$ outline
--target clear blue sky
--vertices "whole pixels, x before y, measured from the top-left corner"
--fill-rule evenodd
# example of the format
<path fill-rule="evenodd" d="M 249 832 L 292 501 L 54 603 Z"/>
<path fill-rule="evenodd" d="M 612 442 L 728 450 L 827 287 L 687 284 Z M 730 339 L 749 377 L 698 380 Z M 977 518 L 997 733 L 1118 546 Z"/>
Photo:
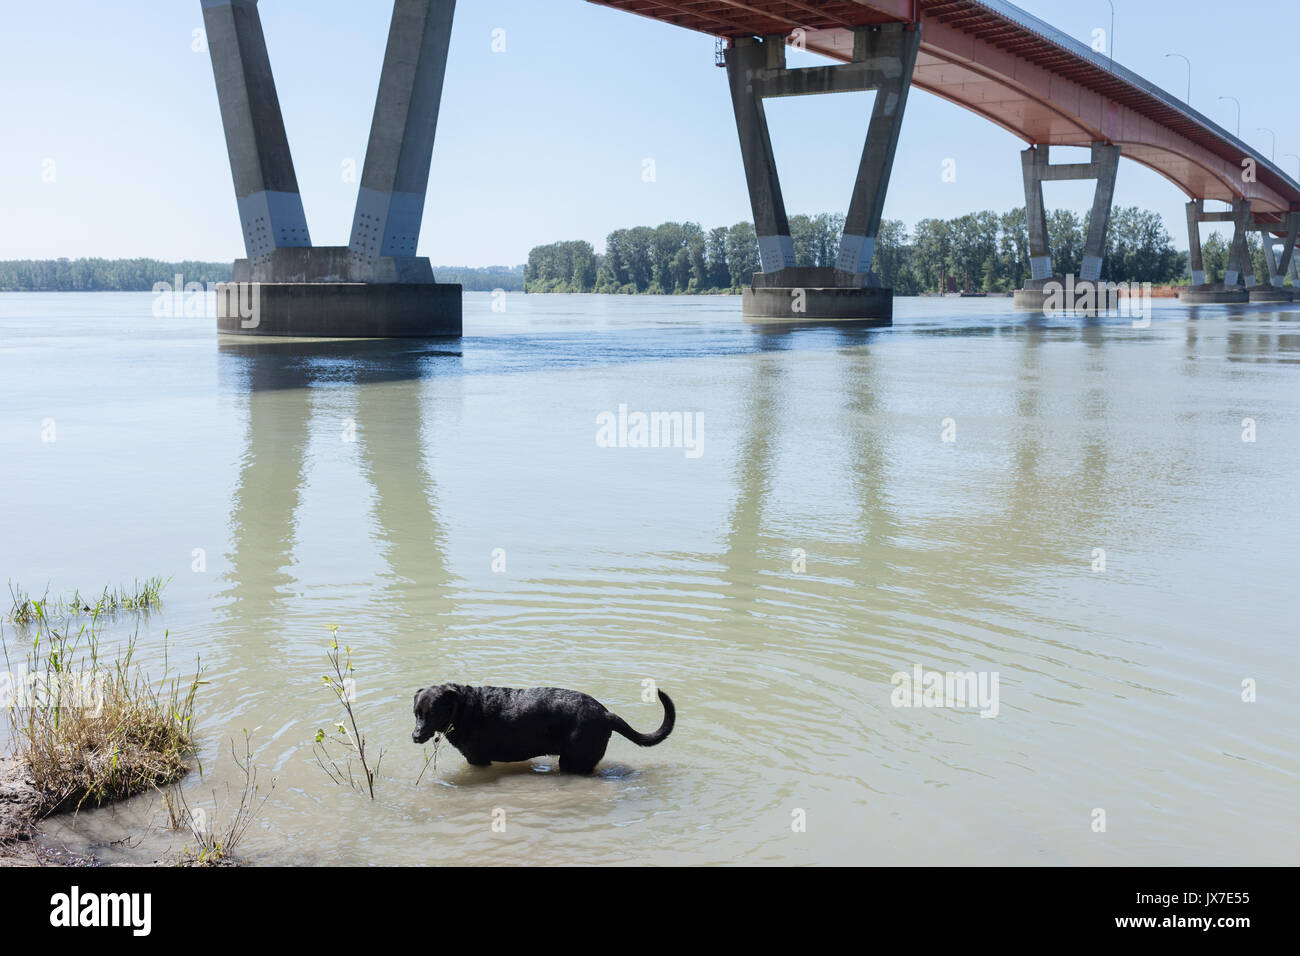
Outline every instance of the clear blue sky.
<path fill-rule="evenodd" d="M 600 247 L 611 228 L 689 219 L 710 227 L 750 218 L 729 98 L 711 38 L 577 0 L 461 0 L 457 15 L 420 250 L 437 264 L 515 264 L 537 243 L 583 238 Z M 51 0 L 5 5 L 0 52 L 0 258 L 81 256 L 231 259 L 243 253 L 209 57 L 192 51 L 193 33 L 202 23 L 199 0 Z M 346 245 L 357 191 L 340 176 L 344 159 L 363 160 L 391 6 L 387 0 L 262 0 L 260 7 L 314 243 Z M 1267 155 L 1271 138 L 1257 127 L 1277 130 L 1277 158 L 1293 176 L 1300 145 L 1291 72 L 1300 25 L 1300 11 L 1275 0 L 1116 0 L 1116 60 L 1182 97 L 1186 65 L 1163 54 L 1178 51 L 1193 60 L 1192 105 L 1232 131 L 1236 109 L 1216 96 L 1235 95 L 1242 102 L 1241 135 Z M 905 221 L 1022 204 L 1018 139 L 981 119 L 922 92 L 912 92 L 885 214 Z M 844 211 L 866 129 L 868 93 L 771 101 L 768 109 L 790 212 Z M 1164 216 L 1178 246 L 1186 246 L 1181 192 L 1156 174 L 1127 161 L 1121 167 L 1115 202 L 1153 207 Z M 1111 20 L 1107 0 L 1023 0 L 1021 6 L 1084 41 Z M 1091 184 L 1051 183 L 1048 204 L 1084 210 L 1091 204 Z M 957 161 L 957 182 L 940 182 L 941 164 L 949 156 Z M 507 53 L 492 53 L 492 30 L 506 30 Z M 642 159 L 655 159 L 657 182 L 642 182 Z M 43 162 L 54 160 L 55 182 L 42 182 Z"/>

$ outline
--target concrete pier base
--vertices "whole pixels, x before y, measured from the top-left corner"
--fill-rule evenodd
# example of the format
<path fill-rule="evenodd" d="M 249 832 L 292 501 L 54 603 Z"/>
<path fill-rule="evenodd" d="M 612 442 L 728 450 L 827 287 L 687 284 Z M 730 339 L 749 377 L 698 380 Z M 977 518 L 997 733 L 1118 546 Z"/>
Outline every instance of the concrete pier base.
<path fill-rule="evenodd" d="M 316 338 L 389 338 L 461 336 L 462 332 L 462 288 L 459 284 L 331 282 L 234 282 L 217 285 L 217 326 L 220 333 L 242 335 L 311 337 Z"/>
<path fill-rule="evenodd" d="M 1042 312 L 1046 302 L 1047 294 L 1041 289 L 1026 288 L 1013 291 L 1013 306 L 1016 310 Z"/>
<path fill-rule="evenodd" d="M 1073 312 L 1094 313 L 1119 310 L 1122 302 L 1104 282 L 1076 278 L 1071 276 L 1040 280 L 1029 280 L 1025 288 L 1013 291 L 1013 305 L 1016 310 L 1039 312 Z"/>
<path fill-rule="evenodd" d="M 886 327 L 892 325 L 892 289 L 870 285 L 870 274 L 849 272 L 832 267 L 792 267 L 769 273 L 759 272 L 753 274 L 752 284 L 743 290 L 742 314 L 746 320 L 767 323 L 801 324 L 845 322 L 862 327 Z"/>
<path fill-rule="evenodd" d="M 1290 302 L 1294 300 L 1294 291 L 1289 288 L 1283 288 L 1267 285 L 1260 285 L 1248 290 L 1249 302 Z"/>
<path fill-rule="evenodd" d="M 846 323 L 861 327 L 892 327 L 892 289 L 831 287 L 813 288 L 791 287 L 751 287 L 744 288 L 742 314 L 747 321 L 765 323 L 798 324 Z"/>
<path fill-rule="evenodd" d="M 1189 286 L 1179 291 L 1179 301 L 1188 305 L 1211 304 L 1244 303 L 1250 301 L 1251 295 L 1249 291 L 1240 287 L 1225 287 L 1222 283 Z"/>

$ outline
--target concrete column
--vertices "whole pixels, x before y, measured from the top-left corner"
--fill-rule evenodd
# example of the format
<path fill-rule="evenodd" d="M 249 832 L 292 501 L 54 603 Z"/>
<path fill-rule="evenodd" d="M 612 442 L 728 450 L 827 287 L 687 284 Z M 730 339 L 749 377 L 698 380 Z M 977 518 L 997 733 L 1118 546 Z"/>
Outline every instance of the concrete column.
<path fill-rule="evenodd" d="M 1233 204 L 1234 235 L 1224 280 L 1224 287 L 1230 288 L 1236 285 L 1243 267 L 1243 263 L 1247 258 L 1246 234 L 1250 216 L 1250 201 L 1243 199 L 1236 199 Z M 1251 275 L 1249 285 L 1253 285 L 1253 277 Z"/>
<path fill-rule="evenodd" d="M 870 271 L 893 163 L 920 41 L 920 31 L 897 24 L 887 24 L 876 30 L 861 28 L 855 31 L 854 62 L 872 62 L 885 72 L 877 87 L 872 115 L 846 220 L 837 265 L 840 271 L 868 276 L 869 285 L 878 285 Z"/>
<path fill-rule="evenodd" d="M 769 55 L 780 58 L 779 68 L 784 65 L 784 41 L 779 38 L 739 38 L 726 51 L 726 67 L 759 247 L 762 273 L 773 273 L 796 266 L 795 254 L 762 100 L 754 88 L 750 75 L 769 67 Z"/>
<path fill-rule="evenodd" d="M 1265 262 L 1269 275 L 1269 286 L 1276 288 L 1281 288 L 1283 284 L 1282 278 L 1279 274 L 1277 258 L 1274 251 L 1274 237 L 1269 229 L 1259 229 Z"/>
<path fill-rule="evenodd" d="M 1294 211 L 1288 213 L 1284 222 L 1287 232 L 1286 237 L 1282 240 L 1283 252 L 1280 260 L 1277 265 L 1278 280 L 1275 284 L 1280 288 L 1284 285 L 1285 279 L 1289 268 L 1295 265 L 1294 253 L 1297 241 L 1300 237 L 1300 211 Z"/>
<path fill-rule="evenodd" d="M 394 8 L 349 246 L 353 253 L 371 258 L 415 256 L 423 214 L 456 0 L 396 0 Z"/>
<path fill-rule="evenodd" d="M 1203 263 L 1199 226 L 1203 212 L 1204 201 L 1199 199 L 1193 199 L 1186 204 L 1186 209 L 1189 244 L 1189 269 L 1191 286 L 1205 285 L 1205 273 Z"/>
<path fill-rule="evenodd" d="M 1092 161 L 1097 181 L 1093 206 L 1086 235 L 1080 273 L 1080 280 L 1099 281 L 1106 244 L 1106 235 L 1120 156 L 1120 147 L 1103 143 L 1092 143 Z"/>
<path fill-rule="evenodd" d="M 1120 147 L 1095 141 L 1091 146 L 1091 162 L 1083 163 L 1051 165 L 1049 145 L 1032 146 L 1021 152 L 1026 205 L 1026 219 L 1030 249 L 1031 281 L 1043 282 L 1053 276 L 1045 205 L 1042 184 L 1045 180 L 1062 180 L 1093 179 L 1097 181 L 1092 209 L 1087 230 L 1079 278 L 1083 281 L 1094 282 L 1099 280 L 1105 251 L 1106 237 L 1120 155 Z"/>
<path fill-rule="evenodd" d="M 1044 145 L 1030 147 L 1021 152 L 1025 195 L 1025 208 L 1030 252 L 1031 280 L 1050 280 L 1053 274 L 1048 237 L 1046 213 L 1042 185 L 1042 169 L 1049 165 L 1049 147 Z"/>
<path fill-rule="evenodd" d="M 281 247 L 308 247 L 311 243 L 259 15 L 256 0 L 201 0 L 203 15 L 248 258 L 258 259 Z"/>

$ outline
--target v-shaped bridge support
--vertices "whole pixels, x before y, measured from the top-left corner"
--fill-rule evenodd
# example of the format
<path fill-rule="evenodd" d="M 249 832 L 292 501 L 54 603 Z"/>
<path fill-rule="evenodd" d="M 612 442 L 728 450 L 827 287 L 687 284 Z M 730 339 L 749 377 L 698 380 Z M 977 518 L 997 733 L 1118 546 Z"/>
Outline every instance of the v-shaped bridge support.
<path fill-rule="evenodd" d="M 233 283 L 241 294 L 257 292 L 261 313 L 256 322 L 219 303 L 218 329 L 256 334 L 331 335 L 459 335 L 461 324 L 460 286 L 436 284 L 428 259 L 416 257 L 456 0 L 395 0 L 389 34 L 349 246 L 314 247 L 308 232 L 256 0 L 201 0 L 248 258 L 235 261 Z"/>
<path fill-rule="evenodd" d="M 264 258 L 277 248 L 309 247 L 311 242 L 258 11 L 257 0 L 201 0 L 206 31 L 248 259 Z"/>
<path fill-rule="evenodd" d="M 1024 288 L 1015 292 L 1014 303 L 1017 308 L 1039 310 L 1053 299 L 1053 289 L 1079 289 L 1092 296 L 1092 302 L 1109 301 L 1109 296 L 1101 299 L 1097 287 L 1101 274 L 1111 207 L 1121 152 L 1119 146 L 1094 141 L 1089 162 L 1051 164 L 1049 145 L 1030 146 L 1021 153 L 1025 198 L 1025 208 L 1031 275 Z M 1095 179 L 1096 185 L 1077 284 L 1071 276 L 1056 277 L 1051 259 L 1047 215 L 1042 184 L 1046 181 L 1078 180 Z"/>
<path fill-rule="evenodd" d="M 277 250 L 312 247 L 278 98 L 256 0 L 201 0 L 217 91 L 244 232 L 244 247 L 254 271 L 265 281 L 287 278 L 312 281 L 312 264 L 322 265 L 322 277 L 344 273 L 358 281 L 398 281 L 411 271 L 410 263 L 382 264 L 379 259 L 415 259 L 441 101 L 456 0 L 396 0 L 361 179 L 346 257 L 341 246 L 313 255 L 274 256 Z"/>
<path fill-rule="evenodd" d="M 455 5 L 454 0 L 396 0 L 355 213 L 349 248 L 357 255 L 371 258 L 383 256 L 414 256 L 423 215 Z"/>
<path fill-rule="evenodd" d="M 860 321 L 887 326 L 892 320 L 892 290 L 884 289 L 871 269 L 877 236 L 920 40 L 919 27 L 897 23 L 855 30 L 853 60 L 847 64 L 787 69 L 785 36 L 736 39 L 726 52 L 726 66 L 759 247 L 760 267 L 744 297 L 744 315 L 755 319 L 794 321 Z M 836 262 L 814 267 L 798 267 L 763 104 L 765 97 L 876 90 L 872 114 Z"/>
<path fill-rule="evenodd" d="M 1232 201 L 1232 209 L 1215 212 L 1205 211 L 1203 199 L 1192 199 L 1185 205 L 1189 240 L 1189 267 L 1191 282 L 1187 288 L 1180 291 L 1179 300 L 1185 304 L 1211 304 L 1245 302 L 1250 300 L 1255 281 L 1251 267 L 1246 238 L 1251 222 L 1251 202 L 1243 197 Z M 1202 222 L 1232 223 L 1233 233 L 1223 281 L 1215 283 L 1208 283 L 1203 261 L 1199 227 Z M 1238 286 L 1244 269 L 1245 288 Z"/>
<path fill-rule="evenodd" d="M 1261 235 L 1264 258 L 1269 275 L 1269 283 L 1251 288 L 1251 301 L 1292 301 L 1295 295 L 1295 287 L 1284 288 L 1286 276 L 1295 260 L 1294 253 L 1297 240 L 1300 236 L 1300 211 L 1289 211 L 1278 224 L 1256 224 Z M 1275 250 L 1276 245 L 1282 245 L 1282 255 L 1278 257 Z M 1280 231 L 1282 236 L 1275 235 Z"/>

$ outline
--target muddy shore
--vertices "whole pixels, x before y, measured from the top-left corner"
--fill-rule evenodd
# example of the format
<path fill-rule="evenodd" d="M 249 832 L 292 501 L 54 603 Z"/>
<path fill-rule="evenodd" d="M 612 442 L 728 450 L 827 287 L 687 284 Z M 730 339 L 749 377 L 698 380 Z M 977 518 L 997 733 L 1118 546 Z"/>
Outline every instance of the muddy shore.
<path fill-rule="evenodd" d="M 41 846 L 36 837 L 44 801 L 23 770 L 21 761 L 14 757 L 0 756 L 0 866 L 32 866 L 65 861 L 54 860 L 52 852 Z"/>
<path fill-rule="evenodd" d="M 39 838 L 39 824 L 44 815 L 46 802 L 41 793 L 33 785 L 25 771 L 21 760 L 12 756 L 0 756 L 0 867 L 35 866 L 95 866 L 98 862 L 93 858 L 43 844 Z"/>

